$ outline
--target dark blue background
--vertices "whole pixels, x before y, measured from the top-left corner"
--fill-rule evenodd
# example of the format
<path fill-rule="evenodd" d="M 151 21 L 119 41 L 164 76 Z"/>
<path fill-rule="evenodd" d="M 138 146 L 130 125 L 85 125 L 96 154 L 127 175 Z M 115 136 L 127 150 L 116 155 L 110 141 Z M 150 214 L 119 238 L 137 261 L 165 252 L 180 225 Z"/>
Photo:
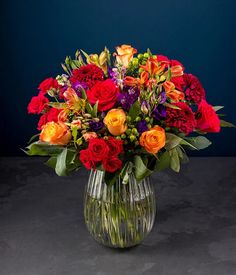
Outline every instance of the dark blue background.
<path fill-rule="evenodd" d="M 27 115 L 26 107 L 31 97 L 37 93 L 37 86 L 45 78 L 62 72 L 60 65 L 66 55 L 73 55 L 77 48 L 81 48 L 88 52 L 100 52 L 106 44 L 113 51 L 114 46 L 125 43 L 130 43 L 140 51 L 144 51 L 148 46 L 154 52 L 163 54 L 175 59 L 179 59 L 185 66 L 187 72 L 191 72 L 199 77 L 207 92 L 207 100 L 214 105 L 225 105 L 226 119 L 235 123 L 235 101 L 236 97 L 235 70 L 236 63 L 235 52 L 235 18 L 236 2 L 232 0 L 204 0 L 196 1 L 192 0 L 134 1 L 113 1 L 45 0 L 37 1 L 27 0 L 23 1 L 9 0 L 1 4 L 2 15 L 0 19 L 2 32 L 1 56 L 1 155 L 21 155 L 20 147 L 24 147 L 29 137 L 35 133 L 38 117 Z M 208 136 L 215 143 L 208 149 L 199 153 L 202 155 L 236 155 L 236 148 L 235 143 L 236 129 L 223 129 L 221 133 Z"/>

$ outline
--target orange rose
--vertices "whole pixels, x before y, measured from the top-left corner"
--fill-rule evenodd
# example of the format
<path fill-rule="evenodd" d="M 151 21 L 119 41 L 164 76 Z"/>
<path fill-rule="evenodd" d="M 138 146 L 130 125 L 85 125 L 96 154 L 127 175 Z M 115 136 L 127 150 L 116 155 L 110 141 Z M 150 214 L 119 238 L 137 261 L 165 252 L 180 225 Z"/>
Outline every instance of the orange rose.
<path fill-rule="evenodd" d="M 47 142 L 54 145 L 64 145 L 68 144 L 71 139 L 71 133 L 68 128 L 64 123 L 60 122 L 59 123 L 53 122 L 47 122 L 42 128 L 42 130 L 40 134 L 40 140 L 44 142 Z"/>
<path fill-rule="evenodd" d="M 104 119 L 104 123 L 112 135 L 117 136 L 123 134 L 127 129 L 127 125 L 125 124 L 126 120 L 126 116 L 125 112 L 121 109 L 113 109 L 109 111 Z"/>
<path fill-rule="evenodd" d="M 155 125 L 157 126 L 155 126 L 147 131 L 143 132 L 140 138 L 140 145 L 144 147 L 146 151 L 152 154 L 156 154 L 161 148 L 165 146 L 166 137 L 165 135 L 165 131 L 162 127 Z"/>
<path fill-rule="evenodd" d="M 117 53 L 114 53 L 114 57 L 115 55 L 116 57 L 117 62 L 122 63 L 124 67 L 128 67 L 128 63 L 132 60 L 134 54 L 137 53 L 137 50 L 129 45 L 123 45 L 116 47 L 116 49 Z"/>

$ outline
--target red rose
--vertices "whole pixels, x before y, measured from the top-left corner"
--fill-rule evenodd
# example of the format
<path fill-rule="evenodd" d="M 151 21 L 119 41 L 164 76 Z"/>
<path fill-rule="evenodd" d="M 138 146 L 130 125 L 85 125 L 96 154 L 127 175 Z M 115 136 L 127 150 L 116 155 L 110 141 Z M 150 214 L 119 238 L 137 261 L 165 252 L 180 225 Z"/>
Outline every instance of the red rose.
<path fill-rule="evenodd" d="M 201 130 L 203 132 L 219 132 L 220 130 L 220 120 L 218 116 L 211 105 L 206 102 L 206 100 L 202 100 L 198 107 L 198 109 L 196 113 L 197 128 Z"/>
<path fill-rule="evenodd" d="M 121 140 L 116 139 L 116 138 L 109 136 L 107 142 L 106 142 L 109 148 L 109 156 L 117 156 L 121 153 L 123 152 L 123 141 Z"/>
<path fill-rule="evenodd" d="M 41 116 L 39 121 L 38 124 L 38 128 L 36 129 L 41 130 L 42 126 L 46 124 L 46 123 L 51 121 L 58 122 L 58 116 L 59 114 L 62 110 L 54 108 L 50 108 L 49 111 Z"/>
<path fill-rule="evenodd" d="M 96 161 L 100 161 L 108 157 L 109 148 L 104 139 L 94 138 L 89 140 L 89 144 L 88 149 L 90 153 L 92 160 L 96 162 Z"/>
<path fill-rule="evenodd" d="M 51 90 L 49 89 L 54 89 L 56 90 L 60 88 L 60 85 L 59 85 L 57 80 L 53 78 L 48 78 L 46 79 L 42 82 L 41 83 L 38 88 L 43 94 L 47 93 L 47 91 Z"/>
<path fill-rule="evenodd" d="M 87 149 L 85 150 L 81 150 L 80 153 L 80 160 L 86 168 L 90 170 L 91 169 L 92 169 L 96 168 L 96 164 L 92 158 L 89 150 Z"/>
<path fill-rule="evenodd" d="M 199 104 L 204 98 L 205 100 L 205 91 L 197 77 L 191 74 L 184 74 L 183 78 L 184 80 L 185 92 L 185 96 L 186 100 Z"/>
<path fill-rule="evenodd" d="M 113 81 L 109 79 L 106 80 L 102 82 L 97 82 L 91 89 L 87 91 L 87 95 L 88 99 L 91 104 L 95 104 L 98 100 L 98 110 L 100 111 L 104 111 L 112 108 L 115 104 L 119 93 L 119 89 L 118 89 Z"/>
<path fill-rule="evenodd" d="M 46 97 L 41 94 L 40 94 L 37 96 L 32 97 L 32 98 L 29 104 L 28 105 L 27 110 L 28 108 L 28 113 L 35 114 L 39 114 L 46 108 L 49 101 Z"/>
<path fill-rule="evenodd" d="M 71 76 L 70 80 L 72 84 L 78 81 L 83 84 L 84 84 L 89 88 L 90 88 L 95 85 L 98 81 L 102 81 L 104 78 L 104 74 L 101 68 L 100 68 L 93 64 L 90 64 L 82 66 L 78 69 L 74 69 L 72 73 L 72 78 Z"/>
<path fill-rule="evenodd" d="M 181 109 L 179 109 L 167 108 L 166 112 L 167 112 L 166 122 L 166 126 L 170 127 L 174 127 L 178 129 L 179 131 L 184 133 L 187 135 L 194 130 L 194 129 L 196 125 L 196 121 L 194 115 L 194 114 L 191 109 L 186 103 L 182 102 L 174 103 L 174 105 L 175 105 Z"/>
<path fill-rule="evenodd" d="M 108 158 L 103 160 L 102 164 L 105 171 L 112 173 L 122 168 L 122 161 L 116 157 L 114 156 Z"/>

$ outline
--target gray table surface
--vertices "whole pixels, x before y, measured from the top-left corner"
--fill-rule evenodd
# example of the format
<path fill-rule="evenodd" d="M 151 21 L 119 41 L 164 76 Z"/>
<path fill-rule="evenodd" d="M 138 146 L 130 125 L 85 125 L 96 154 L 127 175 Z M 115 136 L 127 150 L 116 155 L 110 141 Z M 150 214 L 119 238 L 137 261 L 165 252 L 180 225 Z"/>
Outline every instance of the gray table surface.
<path fill-rule="evenodd" d="M 236 275 L 236 158 L 192 158 L 189 164 L 184 165 L 179 175 L 169 170 L 154 175 L 152 179 L 155 183 L 158 206 L 157 218 L 153 230 L 141 245 L 131 249 L 125 250 L 110 249 L 96 243 L 89 234 L 85 226 L 83 218 L 83 190 L 88 177 L 88 172 L 83 169 L 68 177 L 58 178 L 51 169 L 43 165 L 41 158 L 16 158 L 0 158 L 0 275 L 7 275 L 81 275 L 133 275 L 154 275 L 183 275 L 187 274 L 202 275 Z"/>

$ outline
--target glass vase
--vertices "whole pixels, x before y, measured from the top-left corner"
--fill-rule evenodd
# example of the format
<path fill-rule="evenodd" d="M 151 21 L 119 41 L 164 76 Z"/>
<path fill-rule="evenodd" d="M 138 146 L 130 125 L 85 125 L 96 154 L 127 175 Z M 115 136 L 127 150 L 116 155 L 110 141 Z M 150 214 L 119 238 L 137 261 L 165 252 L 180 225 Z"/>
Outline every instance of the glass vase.
<path fill-rule="evenodd" d="M 125 248 L 134 246 L 141 243 L 151 230 L 155 221 L 156 207 L 155 194 L 153 185 L 148 177 L 143 180 L 138 182 L 135 178 L 133 174 L 129 174 L 129 180 L 127 184 L 122 183 L 122 179 L 118 177 L 114 184 L 110 186 L 107 185 L 104 180 L 104 172 L 99 170 L 91 170 L 88 182 L 86 186 L 84 200 L 84 213 L 86 226 L 95 240 L 104 245 L 116 248 Z"/>

